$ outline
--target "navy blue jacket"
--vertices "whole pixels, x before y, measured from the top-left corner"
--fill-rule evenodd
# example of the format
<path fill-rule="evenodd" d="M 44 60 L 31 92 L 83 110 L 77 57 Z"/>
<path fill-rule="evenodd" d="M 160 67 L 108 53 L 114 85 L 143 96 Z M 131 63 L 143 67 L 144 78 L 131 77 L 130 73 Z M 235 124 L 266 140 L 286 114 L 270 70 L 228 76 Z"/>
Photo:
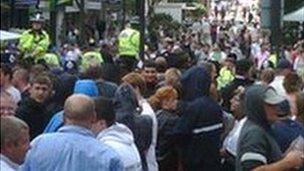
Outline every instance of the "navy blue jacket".
<path fill-rule="evenodd" d="M 183 152 L 183 160 L 186 170 L 219 170 L 220 162 L 220 157 L 219 152 L 221 143 L 220 136 L 223 131 L 223 124 L 222 126 L 223 115 L 221 107 L 209 96 L 209 90 L 211 82 L 211 77 L 202 66 L 195 66 L 186 71 L 182 76 L 181 80 L 183 95 L 182 100 L 178 105 L 178 111 L 181 115 L 181 116 L 174 132 L 175 136 L 180 140 Z"/>

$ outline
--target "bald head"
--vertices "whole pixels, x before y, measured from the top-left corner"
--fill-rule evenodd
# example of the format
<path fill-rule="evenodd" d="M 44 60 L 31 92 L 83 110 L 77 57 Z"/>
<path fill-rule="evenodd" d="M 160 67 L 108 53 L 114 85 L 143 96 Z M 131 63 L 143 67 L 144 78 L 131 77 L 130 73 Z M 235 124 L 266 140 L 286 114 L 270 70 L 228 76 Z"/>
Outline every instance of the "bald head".
<path fill-rule="evenodd" d="M 95 105 L 93 99 L 92 99 L 88 96 L 81 94 L 74 94 L 76 95 L 72 95 L 68 98 L 67 99 L 64 105 L 64 117 L 66 121 L 66 122 L 70 122 L 70 124 L 80 124 L 80 125 L 84 124 L 91 123 L 92 120 L 95 119 L 96 115 L 95 110 Z M 87 125 L 85 126 L 89 126 L 91 125 Z"/>

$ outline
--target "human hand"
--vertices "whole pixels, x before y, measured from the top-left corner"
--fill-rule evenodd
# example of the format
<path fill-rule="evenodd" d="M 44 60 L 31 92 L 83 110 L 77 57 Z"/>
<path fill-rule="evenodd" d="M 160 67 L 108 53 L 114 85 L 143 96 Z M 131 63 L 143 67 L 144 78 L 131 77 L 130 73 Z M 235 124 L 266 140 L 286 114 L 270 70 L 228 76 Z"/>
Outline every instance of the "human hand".
<path fill-rule="evenodd" d="M 291 168 L 298 168 L 303 166 L 304 164 L 304 152 L 298 151 L 293 151 L 289 152 L 283 160 L 286 164 L 286 166 L 289 166 Z"/>

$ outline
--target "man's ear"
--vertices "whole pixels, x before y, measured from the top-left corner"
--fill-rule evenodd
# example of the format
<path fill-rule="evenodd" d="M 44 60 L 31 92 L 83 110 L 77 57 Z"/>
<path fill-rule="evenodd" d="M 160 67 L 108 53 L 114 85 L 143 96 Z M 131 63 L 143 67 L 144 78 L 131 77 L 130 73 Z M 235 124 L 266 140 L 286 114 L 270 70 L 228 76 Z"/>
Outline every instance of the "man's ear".
<path fill-rule="evenodd" d="M 55 90 L 51 90 L 50 97 L 53 97 L 55 95 L 56 91 Z"/>
<path fill-rule="evenodd" d="M 30 94 L 32 93 L 33 85 L 31 83 L 30 89 L 29 87 L 28 91 Z"/>

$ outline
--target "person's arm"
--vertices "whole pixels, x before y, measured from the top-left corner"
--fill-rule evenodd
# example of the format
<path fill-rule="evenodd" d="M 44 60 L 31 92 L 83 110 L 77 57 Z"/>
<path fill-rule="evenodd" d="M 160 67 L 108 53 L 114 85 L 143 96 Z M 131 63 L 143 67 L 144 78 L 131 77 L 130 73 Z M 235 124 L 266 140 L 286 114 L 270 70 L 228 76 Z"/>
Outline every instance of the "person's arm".
<path fill-rule="evenodd" d="M 302 166 L 304 161 L 303 160 L 301 152 L 297 151 L 297 152 L 293 151 L 289 153 L 282 159 L 276 162 L 271 163 L 267 163 L 269 162 L 267 156 L 269 156 L 269 149 L 268 149 L 270 144 L 267 143 L 265 135 L 264 135 L 257 129 L 253 130 L 253 129 L 242 137 L 240 137 L 239 147 L 238 145 L 239 150 L 238 154 L 240 157 L 241 170 L 249 171 L 272 171 L 274 170 L 279 171 L 283 171 Z"/>
<path fill-rule="evenodd" d="M 43 31 L 43 33 L 42 33 L 44 37 L 43 38 L 38 44 L 35 49 L 33 53 L 33 56 L 44 53 L 46 52 L 50 44 L 50 40 L 48 35 L 47 33 Z"/>
<path fill-rule="evenodd" d="M 295 151 L 288 153 L 288 155 L 286 157 L 279 161 L 271 164 L 260 166 L 256 168 L 255 168 L 251 171 L 274 171 L 272 170 L 279 171 L 283 171 L 299 167 L 303 166 L 304 161 L 303 154 L 300 153 L 302 152 L 296 152 Z"/>
<path fill-rule="evenodd" d="M 29 35 L 29 31 L 24 31 L 26 32 L 23 32 L 19 40 L 19 44 L 18 46 L 21 51 L 26 51 L 31 49 L 32 43 L 32 38 L 30 34 Z"/>

